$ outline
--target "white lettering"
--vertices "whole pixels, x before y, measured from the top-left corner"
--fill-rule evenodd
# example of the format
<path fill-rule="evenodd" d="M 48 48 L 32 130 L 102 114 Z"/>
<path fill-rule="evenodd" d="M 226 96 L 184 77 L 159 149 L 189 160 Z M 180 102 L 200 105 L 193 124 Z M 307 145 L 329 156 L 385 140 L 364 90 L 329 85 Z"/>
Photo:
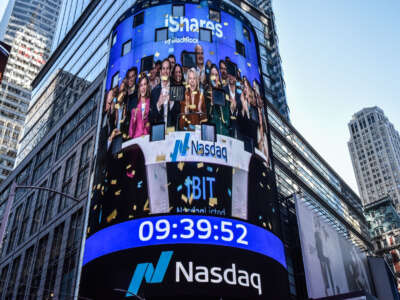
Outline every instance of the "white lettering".
<path fill-rule="evenodd" d="M 198 282 L 209 282 L 209 274 L 208 269 L 204 266 L 197 266 L 196 269 L 195 280 Z"/>
<path fill-rule="evenodd" d="M 186 279 L 186 281 L 191 282 L 193 282 L 193 262 L 189 262 L 189 271 L 186 271 L 184 268 L 183 264 L 180 262 L 176 262 L 176 275 L 175 273 L 176 278 L 176 282 L 180 282 L 180 274 L 179 270 L 181 270 L 183 275 Z"/>

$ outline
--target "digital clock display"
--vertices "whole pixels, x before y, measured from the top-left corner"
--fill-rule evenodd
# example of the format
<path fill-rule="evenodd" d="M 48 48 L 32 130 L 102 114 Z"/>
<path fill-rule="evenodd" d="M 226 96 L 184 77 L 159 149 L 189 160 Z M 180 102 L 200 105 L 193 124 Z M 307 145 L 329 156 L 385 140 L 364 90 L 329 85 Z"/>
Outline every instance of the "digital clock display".
<path fill-rule="evenodd" d="M 278 237 L 269 231 L 261 227 L 235 219 L 193 215 L 166 215 L 154 217 L 144 218 L 129 221 L 114 225 L 92 235 L 86 242 L 83 265 L 99 257 L 119 251 L 137 247 L 174 244 L 203 244 L 234 247 L 258 253 L 272 258 L 277 261 L 286 268 L 286 265 L 283 244 Z"/>

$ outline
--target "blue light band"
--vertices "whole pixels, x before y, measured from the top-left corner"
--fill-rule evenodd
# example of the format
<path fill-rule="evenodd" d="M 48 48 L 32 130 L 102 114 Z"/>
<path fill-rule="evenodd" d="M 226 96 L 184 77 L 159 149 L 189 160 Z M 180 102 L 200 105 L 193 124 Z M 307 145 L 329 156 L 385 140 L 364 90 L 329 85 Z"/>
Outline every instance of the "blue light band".
<path fill-rule="evenodd" d="M 94 234 L 86 240 L 83 262 L 84 265 L 97 258 L 119 251 L 140 247 L 160 245 L 189 244 L 199 244 L 234 247 L 258 253 L 269 257 L 277 261 L 286 269 L 287 269 L 283 243 L 279 238 L 269 231 L 260 227 L 234 219 L 205 216 L 191 215 L 165 215 L 156 217 L 142 218 L 121 223 L 108 227 Z M 163 219 L 167 221 L 171 226 L 170 232 L 166 238 L 162 239 L 157 239 L 157 234 L 153 234 L 149 240 L 145 241 L 140 240 L 139 235 L 139 227 L 145 222 L 153 224 L 154 231 L 156 222 Z M 204 219 L 210 222 L 212 230 L 210 237 L 206 239 L 200 239 L 198 236 L 204 234 L 196 228 L 197 222 Z M 233 225 L 228 227 L 232 230 L 234 238 L 230 241 L 225 241 L 221 238 L 230 235 L 221 231 L 221 224 L 224 222 L 229 222 Z M 188 222 L 181 223 L 182 219 L 189 219 L 193 221 L 194 225 L 194 236 L 190 238 L 182 238 L 181 235 L 187 235 L 188 231 L 184 228 Z M 243 226 L 248 231 L 243 238 Z M 247 245 L 242 242 L 247 242 Z"/>

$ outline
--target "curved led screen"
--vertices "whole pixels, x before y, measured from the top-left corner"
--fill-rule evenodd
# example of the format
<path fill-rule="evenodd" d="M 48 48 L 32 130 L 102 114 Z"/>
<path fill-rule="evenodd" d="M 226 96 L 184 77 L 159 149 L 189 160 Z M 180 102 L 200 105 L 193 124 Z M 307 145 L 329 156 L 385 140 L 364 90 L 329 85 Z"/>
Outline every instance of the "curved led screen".
<path fill-rule="evenodd" d="M 140 295 L 148 299 L 184 298 L 219 299 L 266 299 L 267 295 L 285 299 L 288 289 L 284 248 L 281 241 L 274 175 L 271 165 L 269 135 L 260 77 L 257 38 L 250 23 L 238 10 L 219 1 L 200 1 L 196 3 L 163 1 L 153 7 L 134 6 L 121 17 L 114 27 L 110 37 L 110 54 L 98 134 L 96 166 L 94 176 L 79 295 L 95 299 L 122 299 Z M 202 271 L 196 275 L 196 263 Z"/>

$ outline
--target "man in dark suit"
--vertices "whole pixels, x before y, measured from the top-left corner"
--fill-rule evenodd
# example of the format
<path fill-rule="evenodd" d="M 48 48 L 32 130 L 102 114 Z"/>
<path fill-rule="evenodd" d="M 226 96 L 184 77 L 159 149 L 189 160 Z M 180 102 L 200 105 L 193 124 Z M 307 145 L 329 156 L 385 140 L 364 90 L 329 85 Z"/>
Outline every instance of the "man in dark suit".
<path fill-rule="evenodd" d="M 231 136 L 235 138 L 240 138 L 240 133 L 239 131 L 238 120 L 242 114 L 238 113 L 242 110 L 242 106 L 240 98 L 240 94 L 238 92 L 236 84 L 236 80 L 235 76 L 228 74 L 227 76 L 228 80 L 228 84 L 224 87 L 225 93 L 229 96 L 230 106 L 230 114 L 231 132 Z"/>
<path fill-rule="evenodd" d="M 176 127 L 177 121 L 178 116 L 180 112 L 180 105 L 178 102 L 170 101 L 170 75 L 171 71 L 170 66 L 170 62 L 167 58 L 162 62 L 161 69 L 161 83 L 154 88 L 151 93 L 151 108 L 150 119 L 152 123 L 157 123 L 164 122 L 166 125 L 166 127 Z"/>

